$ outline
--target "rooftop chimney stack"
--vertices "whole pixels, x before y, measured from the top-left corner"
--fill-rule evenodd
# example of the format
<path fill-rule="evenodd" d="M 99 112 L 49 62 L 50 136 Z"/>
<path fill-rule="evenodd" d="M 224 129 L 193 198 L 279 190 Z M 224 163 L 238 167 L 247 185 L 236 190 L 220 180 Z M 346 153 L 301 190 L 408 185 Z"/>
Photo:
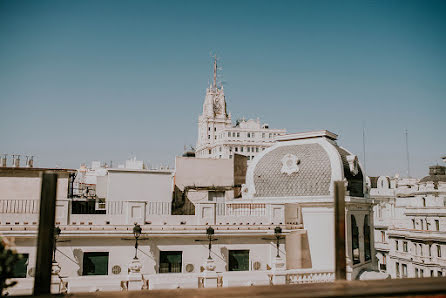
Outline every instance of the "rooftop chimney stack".
<path fill-rule="evenodd" d="M 33 156 L 27 156 L 26 165 L 26 167 L 31 168 L 33 168 Z"/>
<path fill-rule="evenodd" d="M 18 167 L 16 168 L 20 167 L 20 155 L 13 155 L 13 167 Z"/>

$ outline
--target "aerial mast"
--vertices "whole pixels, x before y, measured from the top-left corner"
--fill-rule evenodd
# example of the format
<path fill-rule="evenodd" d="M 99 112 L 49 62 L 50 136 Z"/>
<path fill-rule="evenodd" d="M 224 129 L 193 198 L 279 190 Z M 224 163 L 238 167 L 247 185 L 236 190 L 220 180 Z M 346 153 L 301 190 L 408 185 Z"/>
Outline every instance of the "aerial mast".
<path fill-rule="evenodd" d="M 213 89 L 216 89 L 217 87 L 217 57 L 215 53 L 214 58 L 214 70 L 213 85 Z"/>

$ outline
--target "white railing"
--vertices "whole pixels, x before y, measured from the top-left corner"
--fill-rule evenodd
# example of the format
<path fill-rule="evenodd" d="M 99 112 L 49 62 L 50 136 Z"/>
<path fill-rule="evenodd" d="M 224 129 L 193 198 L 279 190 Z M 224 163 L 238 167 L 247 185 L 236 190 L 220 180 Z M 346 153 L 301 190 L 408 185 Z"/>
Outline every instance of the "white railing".
<path fill-rule="evenodd" d="M 265 216 L 266 214 L 266 204 L 258 203 L 260 204 L 252 203 L 230 203 L 226 204 L 226 215 L 229 216 Z"/>
<path fill-rule="evenodd" d="M 0 213 L 6 213 L 27 214 L 38 214 L 39 210 L 40 200 L 24 199 L 2 199 L 4 200 L 0 200 Z"/>
<path fill-rule="evenodd" d="M 146 211 L 147 209 L 146 213 L 149 215 L 170 215 L 171 213 L 171 202 L 147 202 Z"/>
<path fill-rule="evenodd" d="M 287 284 L 294 284 L 315 283 L 319 283 L 334 282 L 335 279 L 334 272 L 324 271 L 313 271 L 307 272 L 309 271 L 292 272 L 295 270 L 288 270 L 286 276 Z"/>

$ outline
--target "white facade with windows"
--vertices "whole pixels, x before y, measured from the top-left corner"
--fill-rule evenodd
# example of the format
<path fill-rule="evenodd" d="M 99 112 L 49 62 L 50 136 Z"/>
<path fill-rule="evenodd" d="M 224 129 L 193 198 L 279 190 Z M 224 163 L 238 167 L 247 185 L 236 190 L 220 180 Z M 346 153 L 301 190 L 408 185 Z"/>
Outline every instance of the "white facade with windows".
<path fill-rule="evenodd" d="M 431 166 L 429 175 L 420 180 L 416 179 L 382 177 L 370 177 L 369 181 L 371 197 L 375 200 L 374 212 L 375 222 L 375 244 L 380 271 L 389 273 L 393 278 L 416 277 L 430 277 L 446 275 L 446 184 L 445 166 Z"/>
<path fill-rule="evenodd" d="M 196 146 L 196 157 L 203 158 L 233 158 L 234 154 L 239 154 L 247 156 L 249 160 L 273 144 L 277 136 L 285 134 L 287 130 L 281 129 L 270 129 L 268 124 L 261 124 L 259 119 L 241 120 L 237 121 L 235 127 L 232 123 L 231 114 L 227 112 L 226 102 L 223 87 L 217 85 L 216 78 L 217 65 L 215 60 L 214 65 L 214 80 L 213 84 L 207 88 L 202 113 L 199 117 L 198 122 L 198 138 Z"/>

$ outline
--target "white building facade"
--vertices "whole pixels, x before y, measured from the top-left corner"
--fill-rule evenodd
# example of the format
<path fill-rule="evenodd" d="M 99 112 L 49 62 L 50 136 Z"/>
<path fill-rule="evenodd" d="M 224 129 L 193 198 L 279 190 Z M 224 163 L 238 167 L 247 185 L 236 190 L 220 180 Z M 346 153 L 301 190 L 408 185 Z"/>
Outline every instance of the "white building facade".
<path fill-rule="evenodd" d="M 231 114 L 227 112 L 227 108 L 223 86 L 218 86 L 216 81 L 217 73 L 217 63 L 215 59 L 214 64 L 214 79 L 213 84 L 206 89 L 206 94 L 203 106 L 203 110 L 198 120 L 198 138 L 196 146 L 196 157 L 203 158 L 233 158 L 233 154 L 239 154 L 247 156 L 249 160 L 253 159 L 256 155 L 272 145 L 276 137 L 287 132 L 283 129 L 270 129 L 268 124 L 261 124 L 259 119 L 255 120 L 254 119 L 237 121 L 235 127 L 232 123 Z"/>
<path fill-rule="evenodd" d="M 375 201 L 374 211 L 375 221 L 375 244 L 380 271 L 389 273 L 393 278 L 446 276 L 446 178 L 444 166 L 431 166 L 429 175 L 421 179 L 393 178 L 382 176 L 378 178 L 371 178 L 371 195 Z"/>

